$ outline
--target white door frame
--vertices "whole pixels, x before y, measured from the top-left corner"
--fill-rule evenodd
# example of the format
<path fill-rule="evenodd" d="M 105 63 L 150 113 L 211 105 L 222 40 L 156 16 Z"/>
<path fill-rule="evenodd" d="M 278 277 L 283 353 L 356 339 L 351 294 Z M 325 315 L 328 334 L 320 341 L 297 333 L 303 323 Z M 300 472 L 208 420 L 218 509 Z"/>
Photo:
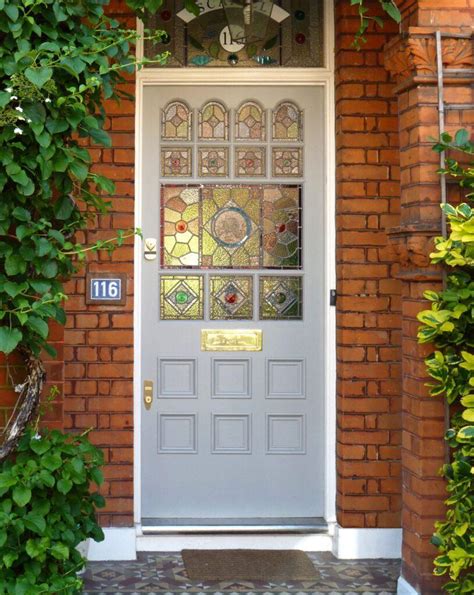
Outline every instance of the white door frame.
<path fill-rule="evenodd" d="M 207 85 L 288 86 L 317 86 L 325 88 L 325 127 L 324 136 L 325 158 L 325 207 L 324 211 L 325 233 L 325 277 L 324 284 L 325 306 L 324 312 L 326 369 L 325 412 L 325 519 L 330 528 L 330 534 L 336 522 L 336 311 L 329 303 L 330 290 L 336 288 L 335 165 L 335 107 L 334 84 L 334 9 L 332 0 L 324 0 L 324 10 L 325 68 L 202 68 L 147 68 L 138 72 L 136 79 L 135 154 L 135 228 L 142 228 L 143 187 L 142 182 L 143 168 L 142 142 L 143 118 L 143 89 L 148 86 Z M 143 383 L 141 366 L 142 350 L 141 326 L 143 250 L 141 240 L 136 240 L 134 254 L 134 519 L 137 536 L 142 536 L 141 525 L 141 504 L 142 482 L 141 456 L 142 392 Z M 137 55 L 141 57 L 143 50 L 142 44 L 137 45 Z M 281 543 L 281 536 L 276 536 L 277 540 Z M 139 22 L 138 31 L 143 29 Z"/>

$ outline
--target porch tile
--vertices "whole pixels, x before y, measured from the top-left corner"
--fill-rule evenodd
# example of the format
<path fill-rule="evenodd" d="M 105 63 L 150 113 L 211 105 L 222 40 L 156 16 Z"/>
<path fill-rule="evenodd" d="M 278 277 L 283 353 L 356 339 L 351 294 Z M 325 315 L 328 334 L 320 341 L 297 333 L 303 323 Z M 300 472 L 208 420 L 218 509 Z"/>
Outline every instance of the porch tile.
<path fill-rule="evenodd" d="M 187 577 L 180 553 L 138 553 L 138 560 L 129 562 L 92 562 L 88 564 L 84 577 L 84 595 L 140 595 L 144 593 L 160 595 L 273 595 L 277 593 L 281 595 L 390 595 L 396 594 L 396 585 L 400 570 L 400 560 L 359 560 L 355 561 L 339 560 L 329 553 L 313 553 L 309 554 L 320 575 L 317 581 L 305 582 L 271 583 L 254 581 L 224 582 L 217 583 L 192 581 Z"/>

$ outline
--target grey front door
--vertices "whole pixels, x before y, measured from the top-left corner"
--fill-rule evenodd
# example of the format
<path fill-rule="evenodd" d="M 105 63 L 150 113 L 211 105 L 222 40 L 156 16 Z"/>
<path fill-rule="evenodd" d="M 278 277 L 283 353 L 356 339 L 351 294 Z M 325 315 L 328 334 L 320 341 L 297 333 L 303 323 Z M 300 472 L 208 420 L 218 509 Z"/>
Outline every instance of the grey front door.
<path fill-rule="evenodd" d="M 324 105 L 322 89 L 317 87 L 249 86 L 148 86 L 144 91 L 143 163 L 143 237 L 157 239 L 157 258 L 144 254 L 142 294 L 142 378 L 154 382 L 154 401 L 148 410 L 142 401 L 142 518 L 147 519 L 231 519 L 323 517 L 324 487 L 324 396 L 325 374 L 324 333 Z M 243 330 L 262 340 L 261 350 L 241 350 Z M 241 331 L 236 340 L 228 331 Z"/>

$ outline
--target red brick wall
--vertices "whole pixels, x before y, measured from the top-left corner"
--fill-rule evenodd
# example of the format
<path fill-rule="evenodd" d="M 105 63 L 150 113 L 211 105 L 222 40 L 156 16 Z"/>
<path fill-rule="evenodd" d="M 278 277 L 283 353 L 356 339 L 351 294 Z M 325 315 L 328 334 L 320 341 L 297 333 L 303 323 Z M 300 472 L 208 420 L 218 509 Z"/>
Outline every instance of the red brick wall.
<path fill-rule="evenodd" d="M 367 42 L 359 52 L 350 46 L 360 23 L 355 10 L 346 0 L 339 0 L 336 9 L 336 124 L 337 159 L 337 280 L 338 297 L 337 320 L 337 469 L 338 483 L 337 506 L 338 522 L 344 527 L 400 527 L 400 432 L 401 427 L 400 366 L 400 285 L 396 278 L 397 267 L 393 250 L 384 231 L 395 225 L 399 216 L 399 166 L 397 104 L 383 61 L 383 47 L 396 28 L 387 22 L 383 32 L 371 28 L 367 34 Z M 369 9 L 377 10 L 378 2 L 370 2 Z"/>
<path fill-rule="evenodd" d="M 68 320 L 65 336 L 65 427 L 74 431 L 94 427 L 90 439 L 104 450 L 107 463 L 105 470 L 106 481 L 102 491 L 108 504 L 100 516 L 103 526 L 130 526 L 133 522 L 133 241 L 129 241 L 111 255 L 102 252 L 90 258 L 87 268 L 90 272 L 119 272 L 127 274 L 127 302 L 125 306 L 85 306 L 85 280 L 82 274 L 71 281 L 68 288 L 70 297 L 67 304 Z M 89 245 L 98 239 L 113 237 L 118 229 L 134 229 L 134 102 L 121 100 L 121 104 L 110 102 L 105 105 L 108 118 L 106 127 L 112 139 L 112 148 L 107 149 L 91 146 L 90 150 L 95 163 L 94 170 L 113 179 L 116 184 L 116 194 L 113 198 L 110 214 L 100 216 L 97 227 L 87 232 L 85 240 Z M 135 23 L 123 1 L 113 1 L 109 12 L 133 29 Z M 135 79 L 131 78 L 122 88 L 133 95 L 135 90 Z"/>

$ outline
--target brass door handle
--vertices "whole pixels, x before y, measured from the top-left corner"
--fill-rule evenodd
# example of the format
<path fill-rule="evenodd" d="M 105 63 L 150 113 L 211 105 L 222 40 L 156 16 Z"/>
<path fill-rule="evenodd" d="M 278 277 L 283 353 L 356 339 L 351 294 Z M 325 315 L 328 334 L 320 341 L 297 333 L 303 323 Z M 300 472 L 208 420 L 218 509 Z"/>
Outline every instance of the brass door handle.
<path fill-rule="evenodd" d="M 144 403 L 146 410 L 150 410 L 152 405 L 153 399 L 153 382 L 149 380 L 145 380 L 144 383 Z"/>

